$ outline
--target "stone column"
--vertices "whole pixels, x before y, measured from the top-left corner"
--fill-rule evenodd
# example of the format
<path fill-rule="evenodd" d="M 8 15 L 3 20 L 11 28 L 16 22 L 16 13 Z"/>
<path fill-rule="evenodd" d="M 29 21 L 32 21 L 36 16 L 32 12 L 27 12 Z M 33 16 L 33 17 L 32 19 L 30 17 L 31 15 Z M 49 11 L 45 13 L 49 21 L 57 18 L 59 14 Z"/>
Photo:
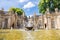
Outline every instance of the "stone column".
<path fill-rule="evenodd" d="M 15 17 L 14 28 L 17 29 L 17 21 L 18 17 L 16 12 L 15 15 L 13 17 L 14 19 Z"/>
<path fill-rule="evenodd" d="M 47 29 L 47 19 L 45 14 L 44 17 L 44 28 Z"/>
<path fill-rule="evenodd" d="M 17 20 L 15 20 L 14 25 L 14 29 L 17 29 Z"/>
<path fill-rule="evenodd" d="M 47 17 L 47 29 L 51 29 L 51 18 L 49 17 Z"/>
<path fill-rule="evenodd" d="M 25 29 L 25 13 L 22 14 L 23 18 L 22 16 L 23 20 L 22 19 L 23 22 L 23 29 Z"/>
<path fill-rule="evenodd" d="M 23 18 L 23 29 L 25 29 L 25 22 Z"/>
<path fill-rule="evenodd" d="M 45 28 L 44 23 L 45 19 L 44 21 L 44 15 L 42 13 L 42 24 L 44 30 Z"/>
<path fill-rule="evenodd" d="M 2 29 L 5 28 L 5 23 L 6 22 L 2 21 Z"/>
<path fill-rule="evenodd" d="M 54 20 L 55 20 L 55 29 L 59 28 L 58 27 L 57 24 L 58 26 L 57 21 L 57 15 Z"/>
<path fill-rule="evenodd" d="M 60 25 L 60 23 L 59 23 L 59 17 L 58 17 L 59 16 L 58 8 L 55 8 L 55 17 L 54 18 L 55 18 L 55 29 L 58 29 L 58 25 Z M 59 27 L 60 27 L 60 26 Z"/>
<path fill-rule="evenodd" d="M 57 16 L 57 25 L 56 23 L 57 27 L 55 28 L 60 29 L 60 16 Z"/>
<path fill-rule="evenodd" d="M 10 28 L 11 19 L 9 15 L 8 20 L 7 26 L 10 30 L 11 26 Z"/>
<path fill-rule="evenodd" d="M 47 29 L 51 29 L 51 15 L 49 9 L 50 8 L 47 8 L 46 13 L 47 25 Z"/>
<path fill-rule="evenodd" d="M 1 24 L 2 20 L 1 15 L 0 16 L 0 30 L 2 26 L 2 22 Z"/>
<path fill-rule="evenodd" d="M 34 13 L 34 27 L 32 28 L 37 29 L 37 23 L 36 20 L 37 22 L 36 17 L 36 13 Z"/>

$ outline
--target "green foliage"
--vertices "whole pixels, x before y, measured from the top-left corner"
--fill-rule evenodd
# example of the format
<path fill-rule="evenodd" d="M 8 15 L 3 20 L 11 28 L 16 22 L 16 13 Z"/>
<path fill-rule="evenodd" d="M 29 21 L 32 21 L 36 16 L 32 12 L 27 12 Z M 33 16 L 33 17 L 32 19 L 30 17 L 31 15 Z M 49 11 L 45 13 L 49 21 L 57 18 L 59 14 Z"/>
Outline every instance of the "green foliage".
<path fill-rule="evenodd" d="M 49 8 L 50 12 L 56 11 L 53 9 L 58 8 L 60 11 L 60 0 L 40 0 L 38 6 L 40 14 L 41 13 L 45 13 L 47 8 Z"/>
<path fill-rule="evenodd" d="M 22 15 L 24 11 L 22 10 L 24 9 L 16 8 L 16 13 L 17 11 L 18 15 Z"/>
<path fill-rule="evenodd" d="M 15 11 L 18 15 L 22 15 L 24 12 L 24 10 L 20 8 L 10 8 L 9 10 L 14 12 L 15 14 Z"/>

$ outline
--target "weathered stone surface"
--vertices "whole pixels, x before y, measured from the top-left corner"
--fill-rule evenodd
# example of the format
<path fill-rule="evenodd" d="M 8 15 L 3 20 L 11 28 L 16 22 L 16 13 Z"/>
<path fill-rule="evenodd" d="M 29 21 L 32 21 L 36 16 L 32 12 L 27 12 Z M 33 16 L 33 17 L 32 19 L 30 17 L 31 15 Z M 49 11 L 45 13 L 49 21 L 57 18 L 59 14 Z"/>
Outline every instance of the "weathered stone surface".
<path fill-rule="evenodd" d="M 0 10 L 0 28 L 3 29 L 3 28 L 6 29 L 11 29 L 9 28 L 17 29 L 21 29 L 19 28 L 24 29 L 27 27 L 29 21 L 31 20 L 31 24 L 32 22 L 33 26 L 31 25 L 29 25 L 33 27 L 33 29 L 60 29 L 60 10 L 59 12 L 57 8 L 56 7 L 55 12 L 49 12 L 49 9 L 47 9 L 46 13 L 43 15 L 36 15 L 36 13 L 34 13 L 34 15 L 30 17 L 31 16 L 27 17 L 24 12 L 22 15 L 18 16 L 17 13 L 12 12 L 14 11 L 9 11 L 5 13 L 4 10 Z"/>

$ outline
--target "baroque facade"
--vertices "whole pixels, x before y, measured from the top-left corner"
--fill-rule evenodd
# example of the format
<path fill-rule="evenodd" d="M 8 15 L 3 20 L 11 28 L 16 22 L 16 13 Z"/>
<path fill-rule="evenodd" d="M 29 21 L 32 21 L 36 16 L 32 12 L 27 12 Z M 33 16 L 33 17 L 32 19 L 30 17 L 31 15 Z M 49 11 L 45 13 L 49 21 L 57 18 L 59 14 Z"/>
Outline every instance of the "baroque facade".
<path fill-rule="evenodd" d="M 56 7 L 55 12 L 49 12 L 49 9 L 47 9 L 46 13 L 43 15 L 39 16 L 38 20 L 37 18 L 37 24 L 36 22 L 37 28 L 38 28 L 42 29 L 40 28 L 47 29 L 60 29 L 60 12 Z"/>
<path fill-rule="evenodd" d="M 14 11 L 9 11 L 7 12 L 2 9 L 1 11 L 0 9 L 0 29 L 12 29 L 10 28 L 17 29 L 21 29 L 19 28 L 23 29 L 29 27 L 30 29 L 30 27 L 34 29 L 60 29 L 60 12 L 56 7 L 55 12 L 49 12 L 49 9 L 47 9 L 46 13 L 42 15 L 36 15 L 36 13 L 34 13 L 34 14 L 31 18 L 30 16 L 28 17 L 23 13 L 22 15 L 18 16 L 17 13 L 12 12 Z"/>
<path fill-rule="evenodd" d="M 15 28 L 13 29 L 22 28 L 23 27 L 23 20 L 25 23 L 26 19 L 24 12 L 23 15 L 19 16 L 17 16 L 17 13 L 12 12 L 14 11 L 7 11 L 7 12 L 3 10 L 5 9 L 3 9 L 1 10 L 0 11 L 0 29 L 8 29 Z M 22 26 L 22 27 L 21 27 L 21 26 Z"/>

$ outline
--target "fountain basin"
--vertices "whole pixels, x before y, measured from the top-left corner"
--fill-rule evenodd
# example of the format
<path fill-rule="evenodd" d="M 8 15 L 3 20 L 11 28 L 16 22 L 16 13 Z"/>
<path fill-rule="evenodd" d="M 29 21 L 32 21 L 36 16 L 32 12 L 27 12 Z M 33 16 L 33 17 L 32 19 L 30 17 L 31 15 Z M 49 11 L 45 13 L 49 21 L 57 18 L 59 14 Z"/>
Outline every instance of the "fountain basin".
<path fill-rule="evenodd" d="M 34 28 L 32 27 L 25 27 L 29 30 L 32 30 Z"/>

